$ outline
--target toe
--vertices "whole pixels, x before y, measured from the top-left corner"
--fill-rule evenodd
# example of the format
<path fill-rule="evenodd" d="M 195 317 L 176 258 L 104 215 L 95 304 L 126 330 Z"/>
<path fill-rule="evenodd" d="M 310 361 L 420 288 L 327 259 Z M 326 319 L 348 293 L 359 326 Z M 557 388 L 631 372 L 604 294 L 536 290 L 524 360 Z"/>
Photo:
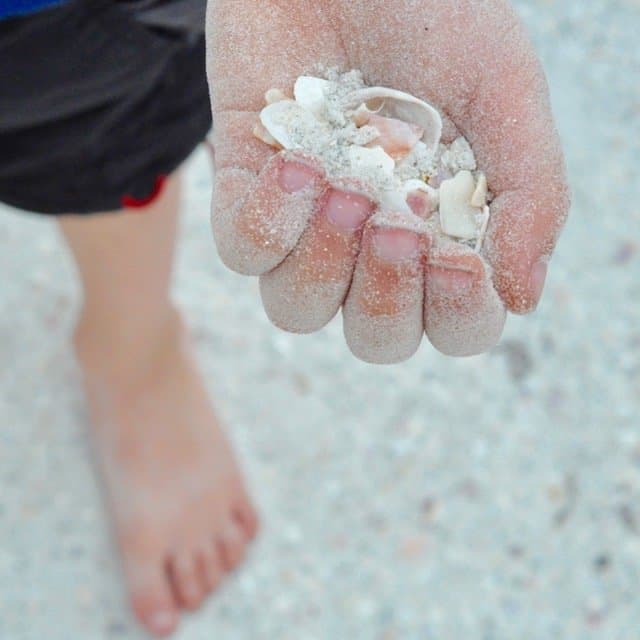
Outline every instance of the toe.
<path fill-rule="evenodd" d="M 215 590 L 219 585 L 222 579 L 224 571 L 222 567 L 220 557 L 214 541 L 210 541 L 209 544 L 203 544 L 201 552 L 198 555 L 198 565 L 202 584 L 204 585 L 205 592 L 208 594 Z"/>
<path fill-rule="evenodd" d="M 247 539 L 251 540 L 255 539 L 259 529 L 259 517 L 254 507 L 248 499 L 244 499 L 239 502 L 233 511 L 236 520 L 244 531 Z"/>
<path fill-rule="evenodd" d="M 139 563 L 127 562 L 125 567 L 131 595 L 132 608 L 140 622 L 153 634 L 161 637 L 171 634 L 176 628 L 178 621 L 177 603 L 172 593 L 164 563 L 159 557 L 155 562 Z"/>
<path fill-rule="evenodd" d="M 342 305 L 351 281 L 363 225 L 374 209 L 373 203 L 366 197 L 355 192 L 330 187 L 318 203 L 318 210 L 312 217 L 296 248 L 279 267 L 261 277 L 261 292 L 265 310 L 273 323 L 284 330 L 300 333 L 309 333 L 320 329 L 334 317 Z"/>
<path fill-rule="evenodd" d="M 489 270 L 480 256 L 471 250 L 452 243 L 431 253 L 426 274 L 425 311 L 425 330 L 432 344 L 444 354 L 454 356 L 469 356 L 479 354 L 495 346 L 501 335 L 506 317 L 505 307 L 492 283 Z"/>
<path fill-rule="evenodd" d="M 233 571 L 242 561 L 244 557 L 246 544 L 245 537 L 241 529 L 233 520 L 229 519 L 223 526 L 218 536 L 218 543 L 220 551 L 220 556 L 224 569 L 229 572 Z"/>
<path fill-rule="evenodd" d="M 205 593 L 198 565 L 197 554 L 183 553 L 175 556 L 172 561 L 170 571 L 175 596 L 180 605 L 189 610 L 195 610 L 200 606 L 204 598 Z"/>
<path fill-rule="evenodd" d="M 351 288 L 343 310 L 345 338 L 355 356 L 370 363 L 385 364 L 399 362 L 408 358 L 417 350 L 423 335 L 423 305 L 424 285 L 422 259 L 429 239 L 408 229 L 387 228 L 370 224 L 365 231 Z"/>

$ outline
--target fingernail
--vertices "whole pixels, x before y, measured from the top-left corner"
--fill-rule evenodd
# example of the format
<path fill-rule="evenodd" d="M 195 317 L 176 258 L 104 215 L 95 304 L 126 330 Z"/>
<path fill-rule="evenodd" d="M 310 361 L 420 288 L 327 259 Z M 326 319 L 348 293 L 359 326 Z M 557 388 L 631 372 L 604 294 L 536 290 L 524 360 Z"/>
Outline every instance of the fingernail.
<path fill-rule="evenodd" d="M 413 232 L 402 229 L 378 229 L 375 233 L 373 242 L 376 254 L 383 260 L 390 262 L 395 262 L 404 260 L 417 256 L 419 249 L 419 240 L 417 235 Z"/>
<path fill-rule="evenodd" d="M 463 294 L 469 292 L 473 286 L 474 282 L 474 273 L 457 269 L 441 267 L 431 267 L 428 272 L 428 281 L 431 288 L 442 293 L 453 294 Z"/>
<path fill-rule="evenodd" d="M 317 172 L 311 167 L 302 163 L 293 161 L 285 161 L 280 171 L 279 178 L 280 187 L 285 191 L 289 193 L 295 193 L 307 187 L 317 176 Z"/>
<path fill-rule="evenodd" d="M 152 615 L 149 620 L 149 625 L 155 633 L 164 634 L 170 632 L 174 627 L 176 623 L 176 614 L 170 611 L 159 611 Z"/>
<path fill-rule="evenodd" d="M 542 258 L 533 266 L 530 277 L 529 284 L 530 290 L 533 297 L 536 302 L 540 300 L 545 285 L 548 269 L 548 259 Z"/>
<path fill-rule="evenodd" d="M 329 221 L 341 230 L 354 230 L 359 228 L 366 220 L 372 212 L 374 207 L 373 203 L 367 198 L 359 194 L 346 192 L 333 189 L 329 195 L 325 208 L 326 215 Z"/>

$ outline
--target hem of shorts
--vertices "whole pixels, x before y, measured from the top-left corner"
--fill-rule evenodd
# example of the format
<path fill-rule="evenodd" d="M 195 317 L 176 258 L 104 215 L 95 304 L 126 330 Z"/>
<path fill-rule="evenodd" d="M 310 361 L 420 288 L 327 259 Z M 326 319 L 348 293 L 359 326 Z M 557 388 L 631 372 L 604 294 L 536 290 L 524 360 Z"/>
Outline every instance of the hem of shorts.
<path fill-rule="evenodd" d="M 60 201 L 53 205 L 50 200 L 41 202 L 31 199 L 14 198 L 9 194 L 5 194 L 0 191 L 0 203 L 19 210 L 20 212 L 29 214 L 54 217 L 65 216 L 91 216 L 126 211 L 131 209 L 123 205 L 123 199 L 126 195 L 125 191 L 117 196 L 112 193 L 98 195 L 94 192 L 93 198 L 82 201 L 74 197 L 66 204 Z M 206 139 L 207 131 L 186 153 L 178 154 L 169 162 L 153 164 L 154 172 L 149 174 L 149 195 L 153 190 L 158 176 L 169 177 L 180 168 Z M 147 207 L 130 210 L 142 212 Z"/>

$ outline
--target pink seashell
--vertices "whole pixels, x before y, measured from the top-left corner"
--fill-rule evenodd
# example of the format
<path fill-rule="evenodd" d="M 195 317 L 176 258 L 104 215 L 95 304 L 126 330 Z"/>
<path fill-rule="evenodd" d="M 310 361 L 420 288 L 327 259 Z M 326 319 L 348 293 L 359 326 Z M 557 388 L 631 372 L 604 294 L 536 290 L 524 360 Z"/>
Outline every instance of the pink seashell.
<path fill-rule="evenodd" d="M 389 118 L 372 113 L 369 116 L 367 124 L 375 128 L 379 133 L 379 137 L 374 140 L 370 145 L 381 146 L 385 151 L 389 155 L 396 160 L 400 160 L 405 157 L 422 138 L 424 131 L 420 126 L 393 118 Z"/>
<path fill-rule="evenodd" d="M 436 210 L 437 206 L 430 195 L 423 191 L 416 190 L 411 192 L 407 196 L 407 203 L 414 214 L 421 218 L 426 219 L 430 218 Z"/>
<path fill-rule="evenodd" d="M 436 149 L 442 133 L 442 120 L 438 111 L 429 104 L 407 93 L 383 87 L 368 87 L 356 91 L 347 98 L 345 106 L 349 108 L 359 108 L 363 103 L 366 109 L 388 117 L 396 118 L 404 122 L 419 125 L 423 131 L 422 140 L 431 151 Z"/>

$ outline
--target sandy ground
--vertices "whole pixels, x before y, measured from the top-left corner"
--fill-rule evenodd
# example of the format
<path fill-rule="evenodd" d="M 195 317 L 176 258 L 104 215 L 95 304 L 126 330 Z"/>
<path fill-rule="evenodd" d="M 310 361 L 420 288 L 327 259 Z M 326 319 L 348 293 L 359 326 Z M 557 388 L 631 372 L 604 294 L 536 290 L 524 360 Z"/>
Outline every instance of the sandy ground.
<path fill-rule="evenodd" d="M 576 205 L 556 255 L 544 301 L 535 316 L 510 319 L 502 345 L 485 356 L 459 361 L 438 355 L 427 344 L 409 364 L 381 369 L 354 361 L 343 344 L 339 321 L 312 337 L 290 337 L 270 327 L 259 305 L 256 282 L 225 271 L 213 251 L 207 220 L 210 182 L 205 154 L 200 150 L 190 163 L 176 292 L 191 320 L 212 392 L 241 452 L 264 517 L 263 535 L 247 566 L 202 613 L 184 622 L 179 640 L 551 640 L 637 640 L 640 635 L 640 433 L 638 426 L 640 379 L 640 193 L 637 168 L 640 161 L 640 3 L 636 0 L 523 0 L 518 4 L 545 61 L 569 163 Z M 0 640 L 116 640 L 142 637 L 127 613 L 86 448 L 85 415 L 67 339 L 79 297 L 71 266 L 49 221 L 0 210 Z"/>

